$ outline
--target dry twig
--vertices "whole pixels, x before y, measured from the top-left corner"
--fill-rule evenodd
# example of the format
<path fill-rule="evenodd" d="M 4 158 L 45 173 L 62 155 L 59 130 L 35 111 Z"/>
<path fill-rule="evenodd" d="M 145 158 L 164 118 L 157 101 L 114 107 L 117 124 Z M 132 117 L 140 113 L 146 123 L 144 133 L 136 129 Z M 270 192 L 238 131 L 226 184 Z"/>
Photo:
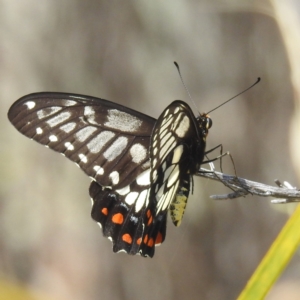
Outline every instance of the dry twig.
<path fill-rule="evenodd" d="M 291 186 L 287 181 L 282 183 L 278 180 L 275 180 L 275 183 L 279 186 L 277 187 L 270 186 L 265 184 L 252 181 L 242 178 L 202 168 L 196 175 L 218 181 L 221 181 L 224 185 L 233 190 L 233 192 L 228 194 L 216 195 L 212 195 L 211 198 L 217 200 L 232 199 L 242 197 L 244 197 L 249 194 L 253 195 L 257 195 L 263 197 L 275 197 L 275 199 L 271 200 L 271 203 L 277 204 L 281 203 L 300 202 L 300 190 L 296 188 Z"/>

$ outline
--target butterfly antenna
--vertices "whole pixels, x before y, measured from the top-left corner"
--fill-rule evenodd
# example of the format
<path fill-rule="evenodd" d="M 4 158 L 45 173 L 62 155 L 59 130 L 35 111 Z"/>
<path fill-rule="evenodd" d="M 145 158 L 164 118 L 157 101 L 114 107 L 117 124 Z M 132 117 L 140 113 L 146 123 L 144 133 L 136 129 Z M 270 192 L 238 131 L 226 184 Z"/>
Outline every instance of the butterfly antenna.
<path fill-rule="evenodd" d="M 215 110 L 224 105 L 235 98 L 244 93 L 253 87 L 260 82 L 261 78 L 259 76 L 254 84 L 253 84 L 249 87 L 244 90 L 231 98 L 226 101 L 213 109 L 206 113 L 208 114 Z"/>
<path fill-rule="evenodd" d="M 191 102 L 192 102 L 195 108 L 196 108 L 200 115 L 200 112 L 199 112 L 197 107 L 189 92 L 189 90 L 187 88 L 186 84 L 185 84 L 181 74 L 179 66 L 177 62 L 175 60 L 174 63 L 177 69 L 182 83 L 189 97 Z"/>

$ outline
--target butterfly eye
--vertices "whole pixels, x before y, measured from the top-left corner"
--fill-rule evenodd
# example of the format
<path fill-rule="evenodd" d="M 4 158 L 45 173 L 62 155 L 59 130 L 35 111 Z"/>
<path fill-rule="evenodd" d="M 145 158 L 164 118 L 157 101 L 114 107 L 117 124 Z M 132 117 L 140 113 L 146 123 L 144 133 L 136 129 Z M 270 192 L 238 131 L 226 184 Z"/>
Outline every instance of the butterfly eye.
<path fill-rule="evenodd" d="M 206 123 L 206 129 L 210 129 L 212 126 L 212 119 L 208 117 L 207 116 Z"/>

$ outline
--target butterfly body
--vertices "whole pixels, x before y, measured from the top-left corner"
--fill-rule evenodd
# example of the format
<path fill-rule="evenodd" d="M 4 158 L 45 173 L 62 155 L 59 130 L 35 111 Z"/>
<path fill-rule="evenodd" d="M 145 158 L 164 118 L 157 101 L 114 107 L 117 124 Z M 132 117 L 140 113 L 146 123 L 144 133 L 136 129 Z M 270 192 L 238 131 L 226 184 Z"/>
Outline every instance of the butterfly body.
<path fill-rule="evenodd" d="M 205 154 L 206 137 L 211 124 L 209 117 L 204 114 L 196 118 L 188 105 L 178 100 L 170 104 L 156 120 L 148 116 L 118 104 L 98 98 L 73 94 L 51 93 L 28 94 L 15 102 L 8 112 L 8 117 L 12 124 L 24 135 L 62 154 L 78 165 L 93 180 L 89 191 L 93 202 L 92 218 L 101 225 L 104 235 L 112 240 L 114 252 L 124 251 L 130 254 L 137 254 L 153 257 L 155 246 L 163 242 L 166 234 L 166 223 L 167 211 L 170 210 L 171 218 L 176 227 L 180 224 L 189 194 L 191 177 L 199 169 Z"/>

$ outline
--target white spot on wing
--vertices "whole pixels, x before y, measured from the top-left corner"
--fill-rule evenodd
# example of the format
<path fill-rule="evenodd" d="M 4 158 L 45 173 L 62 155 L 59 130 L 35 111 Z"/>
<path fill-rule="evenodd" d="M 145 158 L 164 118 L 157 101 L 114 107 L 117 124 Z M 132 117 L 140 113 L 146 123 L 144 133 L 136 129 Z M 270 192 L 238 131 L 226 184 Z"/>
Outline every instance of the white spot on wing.
<path fill-rule="evenodd" d="M 38 134 L 42 134 L 43 132 L 42 128 L 38 127 L 36 129 L 36 133 Z"/>
<path fill-rule="evenodd" d="M 85 127 L 78 131 L 75 135 L 77 139 L 81 142 L 83 142 L 94 133 L 97 129 L 96 127 L 92 126 L 88 126 L 86 127 Z"/>
<path fill-rule="evenodd" d="M 173 152 L 172 164 L 175 164 L 179 162 L 182 154 L 183 152 L 183 145 L 180 145 L 176 147 Z"/>
<path fill-rule="evenodd" d="M 82 154 L 80 154 L 78 155 L 81 161 L 81 162 L 86 163 L 87 163 L 88 159 L 87 159 L 86 155 Z"/>
<path fill-rule="evenodd" d="M 35 107 L 36 103 L 32 101 L 29 101 L 23 104 L 26 105 L 28 109 L 33 109 Z"/>
<path fill-rule="evenodd" d="M 122 249 L 121 249 L 116 252 L 117 253 L 128 253 L 126 250 Z M 112 241 L 112 240 L 111 239 L 111 241 Z"/>
<path fill-rule="evenodd" d="M 181 108 L 177 107 L 176 108 L 174 112 L 176 114 L 179 110 Z"/>
<path fill-rule="evenodd" d="M 177 189 L 178 183 L 178 181 L 175 187 L 174 185 L 168 192 L 167 194 L 166 192 L 165 199 L 164 198 L 163 203 L 162 210 L 164 210 L 168 208 L 170 204 L 173 200 L 175 195 L 175 189 Z"/>
<path fill-rule="evenodd" d="M 152 180 L 154 181 L 155 180 L 157 175 L 157 171 L 155 170 L 154 169 L 152 176 Z"/>
<path fill-rule="evenodd" d="M 167 209 L 174 198 L 175 196 L 175 192 L 176 192 L 178 187 L 179 181 L 177 181 L 177 183 L 170 189 L 164 194 L 161 193 L 160 197 L 157 197 L 158 202 L 157 205 L 157 209 L 156 213 L 158 214 L 161 210 L 163 210 Z M 165 186 L 162 186 L 160 190 L 163 188 Z M 161 191 L 157 192 L 160 193 L 160 192 Z"/>
<path fill-rule="evenodd" d="M 166 144 L 165 144 L 161 150 L 161 152 L 159 154 L 162 161 L 163 161 L 163 160 L 168 153 L 169 153 L 172 148 L 172 144 L 175 142 L 175 138 L 173 137 L 172 136 Z"/>
<path fill-rule="evenodd" d="M 59 140 L 58 139 L 57 136 L 53 135 L 51 135 L 50 134 L 49 139 L 51 142 L 55 142 Z"/>
<path fill-rule="evenodd" d="M 162 196 L 164 191 L 164 189 L 165 185 L 163 184 L 159 189 L 156 195 L 157 202 Z"/>
<path fill-rule="evenodd" d="M 88 149 L 93 153 L 98 153 L 108 141 L 112 139 L 115 135 L 116 134 L 110 131 L 103 131 L 90 141 L 89 142 L 87 145 Z"/>
<path fill-rule="evenodd" d="M 180 123 L 178 127 L 175 132 L 179 137 L 183 138 L 185 135 L 185 134 L 188 130 L 190 126 L 190 121 L 188 117 L 186 116 L 185 115 L 183 119 Z"/>
<path fill-rule="evenodd" d="M 130 192 L 130 186 L 129 185 L 121 189 L 116 190 L 117 193 L 121 195 L 125 195 Z"/>
<path fill-rule="evenodd" d="M 132 157 L 132 160 L 133 162 L 138 164 L 139 163 L 145 159 L 147 154 L 147 150 L 144 146 L 139 143 L 135 144 L 130 148 L 130 153 Z"/>
<path fill-rule="evenodd" d="M 136 217 L 132 215 L 130 217 L 130 221 L 135 222 L 133 223 L 137 224 L 139 219 Z"/>
<path fill-rule="evenodd" d="M 103 175 L 104 173 L 104 169 L 101 167 L 97 165 L 92 168 L 96 171 L 96 175 L 94 176 L 99 175 Z"/>
<path fill-rule="evenodd" d="M 136 181 L 138 185 L 140 185 L 145 186 L 150 184 L 150 169 L 147 170 L 143 172 L 139 175 L 137 176 Z"/>
<path fill-rule="evenodd" d="M 135 207 L 135 211 L 138 212 L 139 212 L 144 205 L 146 201 L 146 199 L 148 195 L 148 190 L 146 189 L 147 190 L 143 190 L 140 194 L 136 202 Z"/>
<path fill-rule="evenodd" d="M 131 192 L 125 197 L 125 201 L 128 205 L 132 205 L 135 201 L 139 194 L 137 193 L 139 192 Z"/>
<path fill-rule="evenodd" d="M 169 125 L 170 125 L 173 120 L 172 118 L 168 118 L 167 120 L 164 120 L 159 130 L 160 135 Z"/>
<path fill-rule="evenodd" d="M 104 157 L 109 161 L 111 161 L 118 157 L 126 147 L 128 143 L 128 138 L 124 137 L 119 137 L 103 154 Z"/>
<path fill-rule="evenodd" d="M 172 124 L 172 128 L 174 131 L 175 128 L 178 124 L 179 120 L 182 119 L 183 113 L 179 113 L 176 119 L 175 118 L 175 122 L 174 120 Z"/>
<path fill-rule="evenodd" d="M 104 125 L 110 128 L 116 129 L 125 132 L 132 132 L 137 131 L 140 127 L 142 123 L 143 122 L 136 117 L 127 113 L 120 111 L 116 109 L 110 109 L 112 110 L 108 110 L 108 117 L 107 115 L 108 122 L 105 122 Z"/>
<path fill-rule="evenodd" d="M 161 143 L 161 147 L 163 147 L 167 141 L 171 136 L 172 135 L 170 131 L 169 133 L 168 133 L 162 138 Z"/>
<path fill-rule="evenodd" d="M 63 112 L 46 121 L 47 124 L 51 127 L 53 127 L 63 122 L 69 118 L 70 118 L 71 114 L 70 112 Z"/>
<path fill-rule="evenodd" d="M 178 180 L 179 172 L 179 167 L 180 166 L 176 165 L 169 177 L 168 180 L 167 187 L 169 187 L 173 185 L 176 180 Z"/>
<path fill-rule="evenodd" d="M 89 121 L 94 122 L 95 114 L 94 108 L 90 106 L 85 106 L 84 109 L 84 114 L 88 119 Z"/>
<path fill-rule="evenodd" d="M 61 110 L 63 108 L 61 107 L 48 107 L 50 108 L 45 108 L 38 111 L 37 110 L 37 115 L 39 119 L 42 119 L 51 115 Z"/>
<path fill-rule="evenodd" d="M 109 176 L 112 181 L 113 185 L 115 185 L 119 183 L 119 173 L 117 171 L 113 171 Z"/>
<path fill-rule="evenodd" d="M 156 166 L 157 160 L 155 157 L 152 162 L 152 165 L 155 166 Z"/>
<path fill-rule="evenodd" d="M 64 100 L 64 105 L 67 106 L 73 106 L 78 102 L 71 100 Z"/>
<path fill-rule="evenodd" d="M 169 177 L 172 171 L 174 170 L 175 166 L 176 165 L 171 165 L 171 167 L 170 165 L 164 173 L 164 177 L 163 182 L 165 182 Z"/>
<path fill-rule="evenodd" d="M 67 133 L 71 132 L 76 126 L 76 123 L 74 122 L 69 122 L 71 123 L 67 123 L 61 126 L 60 129 Z"/>
<path fill-rule="evenodd" d="M 157 139 L 156 141 L 155 139 L 152 145 L 152 147 L 156 147 L 157 143 Z"/>
<path fill-rule="evenodd" d="M 70 151 L 74 150 L 74 146 L 69 142 L 67 142 L 64 144 L 68 151 L 69 149 Z"/>
<path fill-rule="evenodd" d="M 91 116 L 95 115 L 95 112 L 93 107 L 89 106 L 85 106 L 84 109 L 84 115 L 87 116 Z"/>
<path fill-rule="evenodd" d="M 168 116 L 167 117 L 165 113 L 164 118 L 165 119 L 163 119 L 161 124 L 162 126 L 171 120 L 171 119 L 173 115 L 174 114 L 171 114 Z"/>
<path fill-rule="evenodd" d="M 164 206 L 166 195 L 167 197 L 167 193 L 163 194 L 161 198 L 159 200 L 157 204 L 157 208 L 156 213 L 157 215 L 162 209 L 163 204 Z"/>
<path fill-rule="evenodd" d="M 143 169 L 146 169 L 150 167 L 150 160 L 147 160 L 142 166 Z"/>
<path fill-rule="evenodd" d="M 169 114 L 169 109 L 167 109 L 164 114 L 164 117 L 167 116 L 168 112 Z"/>

